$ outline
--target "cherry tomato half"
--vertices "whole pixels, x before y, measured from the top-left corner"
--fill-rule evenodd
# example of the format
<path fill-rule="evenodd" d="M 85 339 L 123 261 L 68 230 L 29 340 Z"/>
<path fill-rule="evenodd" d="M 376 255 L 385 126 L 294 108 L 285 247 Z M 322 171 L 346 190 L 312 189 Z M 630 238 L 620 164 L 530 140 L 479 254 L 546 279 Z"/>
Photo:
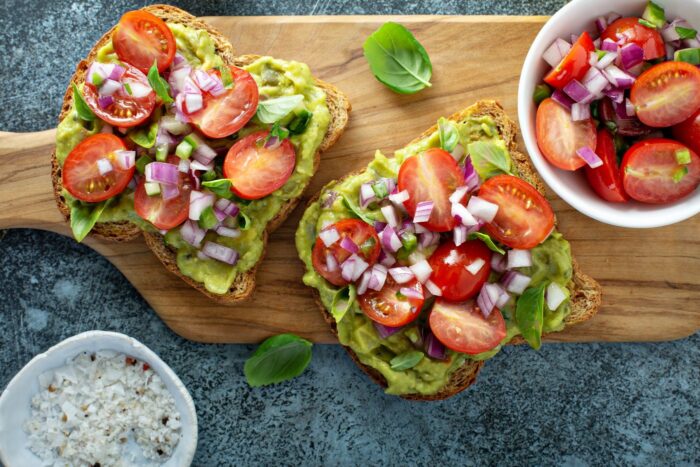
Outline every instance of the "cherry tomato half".
<path fill-rule="evenodd" d="M 452 241 L 446 242 L 439 246 L 430 258 L 429 263 L 433 270 L 432 281 L 441 289 L 443 299 L 454 301 L 464 301 L 476 295 L 488 278 L 491 270 L 491 261 L 492 253 L 481 240 L 472 240 L 457 246 Z M 472 274 L 466 268 L 479 259 L 485 263 L 476 274 Z"/>
<path fill-rule="evenodd" d="M 621 18 L 609 25 L 601 35 L 601 40 L 609 39 L 617 42 L 622 39 L 624 44 L 633 43 L 641 47 L 644 52 L 644 60 L 651 60 L 666 56 L 664 40 L 659 32 L 640 23 L 639 18 L 633 17 L 627 18 Z"/>
<path fill-rule="evenodd" d="M 340 246 L 343 238 L 349 237 L 360 249 L 358 255 L 371 266 L 375 264 L 379 256 L 381 247 L 378 236 L 374 228 L 360 219 L 344 219 L 326 228 L 326 230 L 335 228 L 341 238 L 329 247 L 324 244 L 320 237 L 316 240 L 312 253 L 312 262 L 316 271 L 330 283 L 337 286 L 346 286 L 349 282 L 342 278 L 340 266 L 352 253 L 344 249 Z M 328 269 L 328 255 L 332 255 L 338 265 L 336 269 L 332 271 Z"/>
<path fill-rule="evenodd" d="M 171 31 L 163 20 L 152 14 L 141 10 L 126 12 L 121 18 L 117 26 L 112 39 L 114 49 L 120 60 L 132 65 L 146 74 L 156 61 L 158 70 L 162 72 L 168 68 L 173 61 L 176 51 L 176 42 Z"/>
<path fill-rule="evenodd" d="M 449 302 L 438 298 L 435 303 L 429 317 L 430 328 L 437 339 L 447 347 L 457 352 L 473 355 L 488 351 L 496 347 L 506 337 L 506 326 L 502 314 L 498 309 L 494 308 L 488 318 L 484 317 L 480 309 L 473 300 L 458 303 Z"/>
<path fill-rule="evenodd" d="M 187 220 L 189 212 L 190 196 L 192 189 L 190 174 L 179 172 L 180 177 L 178 186 L 179 192 L 178 196 L 165 201 L 161 194 L 150 196 L 146 193 L 145 186 L 145 177 L 142 176 L 135 193 L 134 206 L 136 213 L 143 219 L 148 221 L 160 230 L 169 230 L 181 224 Z M 168 157 L 167 162 L 171 164 L 178 165 L 180 160 L 177 156 L 172 155 Z"/>
<path fill-rule="evenodd" d="M 532 185 L 517 177 L 509 175 L 498 175 L 487 180 L 481 187 L 479 191 L 479 197 L 499 206 L 496 216 L 492 222 L 485 225 L 485 228 L 490 235 L 502 243 L 512 248 L 519 249 L 529 249 L 535 247 L 546 239 L 552 231 L 554 224 L 554 214 L 549 203 Z"/>
<path fill-rule="evenodd" d="M 400 191 L 406 190 L 409 194 L 409 199 L 403 204 L 412 218 L 420 201 L 433 201 L 434 206 L 428 221 L 423 224 L 432 231 L 443 232 L 452 230 L 456 224 L 452 215 L 450 197 L 457 187 L 462 186 L 464 178 L 463 174 L 455 160 L 448 152 L 437 148 L 433 148 L 408 158 L 401 165 L 398 176 L 398 187 Z"/>
<path fill-rule="evenodd" d="M 594 51 L 595 47 L 591 38 L 587 32 L 583 32 L 577 41 L 572 47 L 566 56 L 544 79 L 545 82 L 556 88 L 563 88 L 571 81 L 575 79 L 580 80 L 587 72 L 590 68 L 589 57 L 590 59 L 590 53 Z"/>
<path fill-rule="evenodd" d="M 586 165 L 585 161 L 577 155 L 577 151 L 583 147 L 596 148 L 596 127 L 591 119 L 577 122 L 572 121 L 570 112 L 551 98 L 543 101 L 538 108 L 536 116 L 536 135 L 538 146 L 547 160 L 552 164 L 560 169 L 574 171 Z"/>
<path fill-rule="evenodd" d="M 118 163 L 115 152 L 126 148 L 122 140 L 113 134 L 97 134 L 84 139 L 70 152 L 65 161 L 62 170 L 62 182 L 67 191 L 76 198 L 83 201 L 94 203 L 106 200 L 119 194 L 126 188 L 134 173 L 134 167 L 125 170 Z M 112 165 L 112 170 L 104 175 L 100 174 L 98 163 L 102 159 L 106 159 Z"/>
<path fill-rule="evenodd" d="M 617 158 L 615 145 L 613 137 L 609 130 L 601 128 L 598 132 L 596 154 L 603 160 L 603 165 L 596 168 L 592 168 L 586 164 L 585 169 L 585 173 L 590 185 L 601 198 L 607 201 L 617 203 L 626 202 L 629 198 L 625 192 L 623 187 L 622 178 L 617 162 Z"/>
<path fill-rule="evenodd" d="M 672 202 L 687 196 L 695 190 L 700 183 L 700 158 L 694 151 L 690 150 L 691 158 L 690 164 L 684 165 L 677 164 L 676 155 L 677 151 L 688 149 L 683 145 L 673 140 L 663 139 L 649 139 L 637 143 L 628 150 L 623 159 L 621 167 L 624 189 L 631 198 L 644 203 L 657 204 Z"/>
<path fill-rule="evenodd" d="M 700 110 L 691 117 L 685 121 L 677 125 L 673 129 L 673 135 L 677 140 L 691 148 L 695 153 L 700 155 Z"/>
<path fill-rule="evenodd" d="M 406 284 L 396 284 L 391 277 L 388 277 L 384 286 L 379 292 L 371 290 L 357 298 L 363 312 L 372 320 L 383 325 L 391 327 L 396 327 L 403 326 L 415 320 L 419 315 L 424 303 L 424 298 L 410 298 L 400 293 L 400 288 L 409 288 L 423 295 L 423 289 L 420 283 L 415 280 Z"/>
<path fill-rule="evenodd" d="M 700 109 L 700 69 L 688 63 L 671 61 L 658 64 L 641 74 L 635 82 L 631 91 L 630 98 L 635 107 L 639 119 L 646 125 L 657 128 L 666 127 L 678 124 L 690 118 L 694 113 Z"/>
<path fill-rule="evenodd" d="M 83 94 L 86 102 L 97 117 L 111 125 L 124 128 L 136 126 L 147 120 L 155 108 L 156 96 L 148 81 L 146 75 L 136 68 L 127 64 L 123 64 L 125 71 L 120 82 L 129 86 L 132 91 L 131 95 L 124 86 L 111 95 L 113 102 L 104 108 L 98 103 L 99 92 L 96 86 L 88 82 L 84 83 Z M 134 93 L 136 89 L 140 90 L 138 95 Z M 140 94 L 142 90 L 147 92 L 144 94 Z"/>

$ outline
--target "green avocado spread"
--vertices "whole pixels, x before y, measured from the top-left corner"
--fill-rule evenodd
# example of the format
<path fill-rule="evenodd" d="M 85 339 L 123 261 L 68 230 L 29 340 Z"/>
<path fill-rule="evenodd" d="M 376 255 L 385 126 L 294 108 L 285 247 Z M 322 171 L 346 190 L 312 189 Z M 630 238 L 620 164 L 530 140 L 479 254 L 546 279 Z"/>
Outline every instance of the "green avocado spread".
<path fill-rule="evenodd" d="M 323 90 L 315 85 L 314 79 L 307 65 L 298 62 L 281 60 L 270 57 L 262 57 L 243 68 L 252 75 L 258 86 L 260 100 L 292 95 L 303 95 L 303 102 L 278 123 L 282 126 L 288 125 L 295 115 L 304 110 L 312 115 L 304 131 L 289 137 L 296 152 L 296 164 L 292 175 L 281 188 L 261 199 L 239 203 L 241 214 L 238 220 L 245 220 L 238 238 L 221 237 L 210 231 L 205 239 L 236 249 L 240 255 L 238 262 L 233 266 L 210 259 L 203 260 L 197 257 L 197 250 L 183 241 L 177 228 L 170 231 L 165 235 L 165 242 L 177 250 L 177 261 L 180 271 L 185 275 L 203 284 L 208 291 L 217 294 L 227 293 L 237 275 L 247 271 L 257 263 L 263 252 L 263 236 L 267 223 L 276 216 L 285 202 L 302 194 L 314 172 L 314 157 L 324 137 L 330 122 L 330 113 L 326 104 L 326 96 Z M 223 62 L 216 52 L 214 42 L 208 32 L 187 27 L 180 24 L 168 24 L 176 40 L 177 50 L 194 67 L 209 69 L 220 66 Z M 66 117 L 60 122 L 57 130 L 56 153 L 58 162 L 61 166 L 72 149 L 85 138 L 100 131 L 103 125 L 99 119 L 89 122 L 80 119 L 72 107 Z M 131 221 L 144 230 L 155 231 L 153 226 L 139 217 L 134 211 L 133 190 L 128 189 L 110 201 L 99 215 L 99 222 L 120 221 Z M 110 41 L 97 52 L 97 61 L 106 63 L 118 61 Z M 257 130 L 270 128 L 254 117 L 235 137 L 240 138 Z M 63 194 L 72 210 L 90 206 L 75 199 L 64 189 Z M 234 137 L 217 142 L 207 141 L 212 147 L 225 143 L 229 146 L 236 142 Z"/>
<path fill-rule="evenodd" d="M 318 201 L 309 206 L 304 214 L 296 233 L 296 247 L 307 269 L 302 281 L 318 290 L 322 302 L 336 320 L 340 344 L 351 347 L 362 363 L 379 371 L 387 381 L 387 394 L 435 394 L 445 387 L 454 371 L 468 359 L 481 360 L 493 357 L 509 340 L 521 333 L 515 319 L 515 303 L 513 299 L 501 310 L 506 322 L 507 335 L 498 347 L 488 352 L 477 355 L 462 354 L 448 350 L 448 360 L 442 361 L 423 357 L 418 364 L 406 370 L 393 370 L 390 361 L 395 357 L 415 349 L 414 344 L 418 338 L 418 327 L 410 326 L 385 339 L 379 337 L 370 319 L 363 314 L 357 302 L 353 285 L 341 289 L 329 283 L 315 271 L 312 262 L 312 249 L 320 230 L 339 220 L 360 215 L 366 220 L 384 220 L 379 208 L 359 210 L 359 191 L 362 184 L 383 177 L 396 178 L 400 165 L 406 158 L 432 147 L 440 147 L 438 131 L 432 135 L 396 152 L 394 158 L 388 158 L 378 151 L 366 170 L 358 174 L 330 184 L 325 187 Z M 532 250 L 533 266 L 520 270 L 532 278 L 531 287 L 555 282 L 568 292 L 572 276 L 572 260 L 568 243 L 556 230 L 541 244 Z M 494 158 L 503 157 L 502 161 L 491 164 L 483 163 L 477 170 L 483 179 L 502 172 L 504 168 L 515 175 L 505 144 L 500 137 L 494 121 L 488 116 L 473 116 L 455 124 L 459 133 L 459 141 L 465 148 L 474 143 L 485 143 Z M 543 332 L 559 331 L 564 327 L 563 320 L 571 312 L 568 298 L 553 312 L 544 307 Z"/>

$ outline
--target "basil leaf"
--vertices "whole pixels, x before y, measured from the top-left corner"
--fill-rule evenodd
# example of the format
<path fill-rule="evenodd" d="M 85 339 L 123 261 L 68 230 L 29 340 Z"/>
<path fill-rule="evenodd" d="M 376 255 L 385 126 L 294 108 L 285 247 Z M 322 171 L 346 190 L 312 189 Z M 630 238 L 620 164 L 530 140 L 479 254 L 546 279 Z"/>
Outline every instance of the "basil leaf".
<path fill-rule="evenodd" d="M 511 174 L 512 170 L 512 162 L 504 141 L 500 140 L 496 141 L 479 141 L 473 142 L 468 145 L 467 151 L 471 158 L 472 163 L 475 169 L 482 180 L 486 180 L 496 175 L 503 174 Z"/>
<path fill-rule="evenodd" d="M 459 142 L 459 133 L 455 125 L 449 120 L 443 117 L 441 117 L 438 122 L 438 126 L 440 145 L 442 149 L 448 152 L 452 152 Z"/>
<path fill-rule="evenodd" d="M 156 60 L 149 70 L 147 75 L 148 81 L 150 85 L 161 100 L 165 104 L 169 104 L 174 102 L 173 98 L 169 95 L 170 88 L 168 82 L 163 78 L 159 74 Z"/>
<path fill-rule="evenodd" d="M 303 109 L 290 123 L 288 126 L 291 135 L 297 135 L 302 133 L 305 131 L 313 116 L 311 112 L 305 109 Z"/>
<path fill-rule="evenodd" d="M 342 194 L 342 198 L 345 205 L 351 212 L 354 216 L 373 226 L 375 221 L 375 220 L 370 217 L 366 214 L 346 195 Z"/>
<path fill-rule="evenodd" d="M 271 124 L 280 120 L 286 116 L 300 104 L 302 103 L 304 99 L 303 95 L 295 94 L 296 95 L 286 96 L 259 101 L 257 111 L 257 116 L 260 121 L 267 124 Z"/>
<path fill-rule="evenodd" d="M 336 322 L 340 322 L 356 300 L 356 290 L 355 285 L 351 284 L 337 291 L 332 301 L 331 308 L 331 314 Z"/>
<path fill-rule="evenodd" d="M 244 372 L 248 384 L 252 387 L 264 386 L 289 380 L 300 375 L 310 363 L 312 354 L 312 343 L 293 334 L 281 334 L 265 340 L 244 364 Z"/>
<path fill-rule="evenodd" d="M 390 365 L 393 370 L 400 371 L 406 370 L 415 367 L 424 357 L 424 353 L 417 350 L 413 350 L 400 354 L 396 356 L 390 360 Z"/>
<path fill-rule="evenodd" d="M 274 137 L 281 141 L 285 139 L 289 136 L 289 131 L 285 128 L 280 125 L 279 122 L 275 122 L 272 126 L 268 135 L 264 140 L 258 140 L 257 145 L 258 143 L 258 147 L 266 145 L 270 139 Z"/>
<path fill-rule="evenodd" d="M 93 121 L 97 118 L 85 101 L 77 86 L 73 83 L 72 85 L 73 89 L 73 99 L 75 107 L 77 113 L 80 118 L 86 121 Z"/>
<path fill-rule="evenodd" d="M 230 180 L 226 179 L 216 179 L 218 180 L 206 181 L 202 181 L 202 186 L 206 187 L 215 194 L 220 197 L 228 199 L 232 197 L 233 193 L 231 192 L 231 188 L 232 184 Z"/>
<path fill-rule="evenodd" d="M 364 54 L 374 75 L 378 80 L 397 93 L 406 94 L 412 94 L 431 86 L 432 65 L 429 57 L 423 46 L 417 41 L 411 32 L 402 25 L 392 22 L 387 22 L 370 35 L 363 45 Z"/>
<path fill-rule="evenodd" d="M 239 229 L 243 231 L 250 229 L 252 225 L 252 221 L 248 215 L 246 214 L 241 210 L 238 215 L 237 218 L 238 216 Z"/>
<path fill-rule="evenodd" d="M 87 236 L 97 222 L 100 216 L 113 199 L 113 198 L 97 204 L 86 204 L 78 202 L 75 202 L 71 208 L 70 223 L 71 229 L 76 240 L 80 243 Z"/>
<path fill-rule="evenodd" d="M 148 131 L 142 127 L 132 130 L 128 132 L 128 137 L 137 145 L 147 149 L 152 148 L 155 144 L 159 127 L 158 121 L 154 121 L 149 127 Z"/>
<path fill-rule="evenodd" d="M 480 232 L 474 232 L 468 235 L 468 239 L 471 240 L 478 239 L 485 243 L 490 250 L 498 253 L 504 255 L 505 251 L 496 244 L 488 234 Z"/>
<path fill-rule="evenodd" d="M 523 337 L 533 349 L 539 349 L 541 345 L 541 340 L 543 325 L 544 302 L 545 284 L 539 286 L 526 289 L 522 295 L 517 299 L 516 306 L 516 321 Z"/>

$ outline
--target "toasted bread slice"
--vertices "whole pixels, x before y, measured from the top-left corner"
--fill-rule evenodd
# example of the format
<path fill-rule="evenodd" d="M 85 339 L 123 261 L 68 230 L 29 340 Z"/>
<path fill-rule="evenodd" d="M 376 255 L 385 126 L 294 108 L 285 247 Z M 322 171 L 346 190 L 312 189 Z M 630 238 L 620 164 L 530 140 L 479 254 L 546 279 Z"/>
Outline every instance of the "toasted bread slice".
<path fill-rule="evenodd" d="M 506 143 L 517 171 L 522 178 L 534 186 L 541 194 L 545 195 L 545 186 L 537 174 L 528 156 L 519 151 L 517 141 L 518 127 L 506 114 L 500 104 L 495 101 L 483 100 L 468 108 L 449 117 L 449 120 L 460 122 L 472 116 L 490 116 L 494 121 L 502 138 Z M 572 283 L 570 287 L 571 297 L 571 311 L 564 321 L 567 327 L 590 319 L 597 311 L 601 303 L 602 291 L 600 285 L 592 278 L 582 272 L 574 258 Z M 412 394 L 401 395 L 404 399 L 425 401 L 446 399 L 464 390 L 475 382 L 478 373 L 484 363 L 468 360 L 453 373 L 447 385 L 438 392 L 432 395 Z M 373 368 L 362 363 L 351 347 L 343 346 L 355 362 L 370 378 L 383 387 L 387 386 L 385 378 Z M 322 303 L 318 291 L 314 287 L 313 292 L 325 320 L 337 337 L 337 328 L 335 320 Z M 437 129 L 437 125 L 430 128 L 409 144 L 413 144 L 432 135 Z M 511 344 L 525 343 L 522 337 L 518 336 L 508 343 Z M 318 193 L 309 204 L 317 200 L 321 193 Z M 357 174 L 352 172 L 346 178 Z"/>

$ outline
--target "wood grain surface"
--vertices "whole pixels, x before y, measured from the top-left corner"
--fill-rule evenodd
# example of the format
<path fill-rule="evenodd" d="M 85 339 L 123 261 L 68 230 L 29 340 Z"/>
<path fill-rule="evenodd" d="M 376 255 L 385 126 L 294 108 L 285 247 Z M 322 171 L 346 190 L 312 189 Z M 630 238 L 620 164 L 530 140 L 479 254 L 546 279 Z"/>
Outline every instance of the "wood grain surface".
<path fill-rule="evenodd" d="M 349 96 L 353 106 L 349 128 L 338 144 L 323 156 L 321 167 L 313 180 L 306 199 L 329 181 L 368 164 L 377 148 L 389 154 L 432 125 L 438 117 L 451 114 L 483 98 L 499 99 L 513 119 L 516 115 L 516 98 L 519 73 L 529 45 L 547 18 L 537 17 L 355 17 L 214 17 L 206 19 L 230 38 L 237 52 L 263 54 L 306 62 L 317 76 L 338 86 Z M 598 341 L 655 341 L 682 338 L 700 329 L 700 216 L 671 227 L 648 230 L 631 230 L 607 226 L 579 214 L 555 196 L 550 196 L 564 235 L 571 241 L 572 248 L 584 271 L 596 278 L 604 287 L 603 307 L 593 320 L 548 337 L 548 341 L 571 342 Z M 302 212 L 300 206 L 273 236 L 258 275 L 258 288 L 252 301 L 236 306 L 219 306 L 165 271 L 140 239 L 129 244 L 113 244 L 88 239 L 86 243 L 109 259 L 141 293 L 172 330 L 188 339 L 205 342 L 250 343 L 280 332 L 292 332 L 323 343 L 335 342 L 301 279 L 303 269 L 294 247 L 293 234 Z M 49 158 L 54 142 L 54 129 L 36 133 L 22 134 L 0 133 L 0 228 L 31 227 L 71 235 L 56 207 L 52 195 Z M 360 49 L 365 37 L 389 18 L 407 25 L 422 42 L 430 55 L 434 67 L 433 87 L 410 97 L 394 94 L 374 80 Z"/>

